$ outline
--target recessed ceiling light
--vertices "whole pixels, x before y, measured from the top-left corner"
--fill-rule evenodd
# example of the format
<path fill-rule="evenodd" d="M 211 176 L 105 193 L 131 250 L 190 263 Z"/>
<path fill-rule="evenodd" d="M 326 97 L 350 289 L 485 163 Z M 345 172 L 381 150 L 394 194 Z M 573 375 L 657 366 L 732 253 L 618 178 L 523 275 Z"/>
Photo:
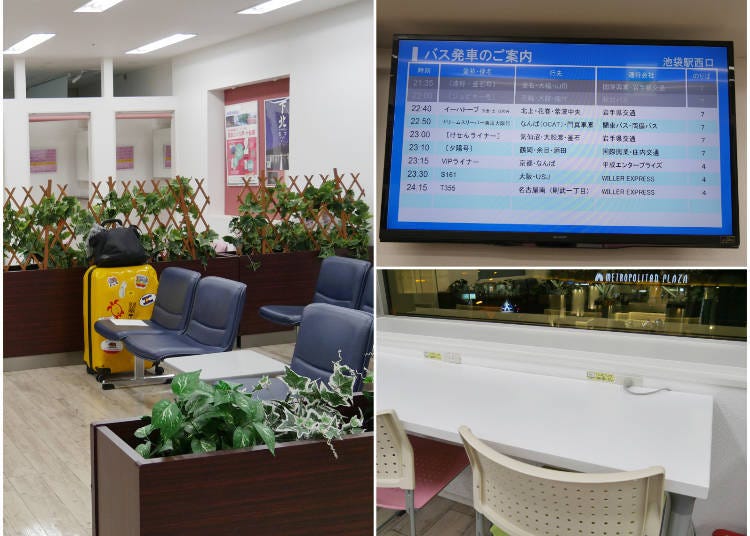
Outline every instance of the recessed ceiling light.
<path fill-rule="evenodd" d="M 274 10 L 279 9 L 298 2 L 302 0 L 269 0 L 267 1 L 247 9 L 238 12 L 238 14 L 263 14 Z"/>
<path fill-rule="evenodd" d="M 180 42 L 197 36 L 197 34 L 174 34 L 174 35 L 161 39 L 126 52 L 126 54 L 145 54 Z"/>
<path fill-rule="evenodd" d="M 97 13 L 106 11 L 115 5 L 123 1 L 124 0 L 92 0 L 75 10 L 73 12 L 93 12 Z"/>
<path fill-rule="evenodd" d="M 21 41 L 11 46 L 2 53 L 6 54 L 21 54 L 57 35 L 53 33 L 51 34 L 32 34 Z"/>

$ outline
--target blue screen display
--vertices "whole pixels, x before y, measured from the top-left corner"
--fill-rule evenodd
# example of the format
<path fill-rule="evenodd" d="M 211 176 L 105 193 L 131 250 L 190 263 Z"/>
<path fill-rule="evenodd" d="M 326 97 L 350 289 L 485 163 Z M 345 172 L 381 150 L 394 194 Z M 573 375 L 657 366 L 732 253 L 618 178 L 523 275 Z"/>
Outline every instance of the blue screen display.
<path fill-rule="evenodd" d="M 699 44 L 565 43 L 397 39 L 395 77 L 392 89 L 393 114 L 390 123 L 390 160 L 386 163 L 387 213 L 384 222 L 387 230 L 642 235 L 732 235 L 734 161 L 728 46 Z"/>

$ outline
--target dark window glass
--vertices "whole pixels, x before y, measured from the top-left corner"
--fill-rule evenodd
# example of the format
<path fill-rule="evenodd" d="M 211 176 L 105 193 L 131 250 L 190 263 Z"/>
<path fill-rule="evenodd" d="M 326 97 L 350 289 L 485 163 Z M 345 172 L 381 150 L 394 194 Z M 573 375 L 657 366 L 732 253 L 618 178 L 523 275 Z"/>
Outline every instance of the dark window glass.
<path fill-rule="evenodd" d="M 618 269 L 586 270 L 575 269 L 549 270 L 451 269 L 447 270 L 384 270 L 389 314 L 503 322 L 583 329 L 591 329 L 736 340 L 746 340 L 747 299 L 746 292 L 746 272 L 742 270 L 641 270 Z"/>

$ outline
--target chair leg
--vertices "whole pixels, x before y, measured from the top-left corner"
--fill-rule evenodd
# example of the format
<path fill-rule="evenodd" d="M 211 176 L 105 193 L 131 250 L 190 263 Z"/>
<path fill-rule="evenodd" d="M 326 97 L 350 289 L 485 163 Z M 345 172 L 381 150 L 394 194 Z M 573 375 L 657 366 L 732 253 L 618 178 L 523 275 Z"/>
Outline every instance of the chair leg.
<path fill-rule="evenodd" d="M 105 378 L 102 382 L 102 389 L 109 390 L 119 388 L 137 387 L 158 384 L 171 383 L 174 374 L 169 374 L 149 376 L 145 376 L 145 360 L 134 356 L 134 370 L 132 378 L 123 378 L 113 379 Z"/>
<path fill-rule="evenodd" d="M 406 507 L 410 520 L 410 536 L 416 536 L 415 510 L 414 505 L 414 490 L 406 490 Z"/>
<path fill-rule="evenodd" d="M 487 523 L 486 519 L 484 517 L 480 512 L 476 511 L 475 514 L 475 522 L 476 536 L 484 536 Z"/>

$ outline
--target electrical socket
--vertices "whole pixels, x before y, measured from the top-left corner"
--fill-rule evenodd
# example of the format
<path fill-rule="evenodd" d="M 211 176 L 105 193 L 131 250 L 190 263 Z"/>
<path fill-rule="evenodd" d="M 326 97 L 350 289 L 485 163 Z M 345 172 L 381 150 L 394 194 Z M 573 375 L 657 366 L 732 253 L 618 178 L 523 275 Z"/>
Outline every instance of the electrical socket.
<path fill-rule="evenodd" d="M 424 351 L 423 354 L 425 358 L 430 359 L 441 361 L 449 363 L 460 364 L 461 362 L 461 354 L 454 352 L 443 352 L 445 353 L 429 351 Z"/>
<path fill-rule="evenodd" d="M 446 352 L 443 357 L 443 361 L 451 363 L 460 364 L 462 360 L 461 361 L 461 356 L 459 353 L 455 352 Z"/>
<path fill-rule="evenodd" d="M 623 375 L 600 371 L 592 371 L 588 370 L 586 373 L 586 378 L 590 380 L 622 385 L 627 388 L 633 386 L 642 386 L 643 382 L 643 377 L 636 375 Z"/>

